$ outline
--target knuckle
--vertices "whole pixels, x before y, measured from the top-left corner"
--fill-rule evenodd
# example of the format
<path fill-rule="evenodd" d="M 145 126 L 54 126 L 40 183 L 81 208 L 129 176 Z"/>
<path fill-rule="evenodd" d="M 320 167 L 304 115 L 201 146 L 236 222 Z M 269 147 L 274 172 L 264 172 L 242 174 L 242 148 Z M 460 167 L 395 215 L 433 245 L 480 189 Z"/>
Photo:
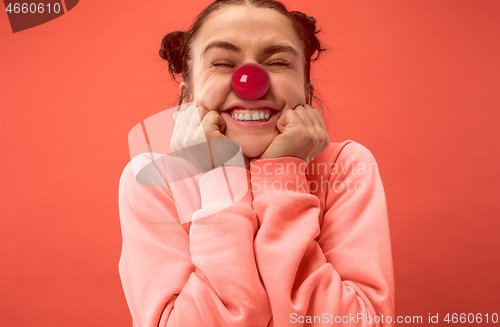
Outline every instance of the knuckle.
<path fill-rule="evenodd" d="M 296 106 L 293 111 L 293 112 L 297 114 L 299 112 L 305 111 L 305 108 L 303 106 L 299 105 L 300 106 Z"/>
<path fill-rule="evenodd" d="M 319 141 L 323 143 L 324 142 L 325 142 L 327 138 L 327 134 L 326 136 L 321 129 L 318 133 L 318 137 Z"/>

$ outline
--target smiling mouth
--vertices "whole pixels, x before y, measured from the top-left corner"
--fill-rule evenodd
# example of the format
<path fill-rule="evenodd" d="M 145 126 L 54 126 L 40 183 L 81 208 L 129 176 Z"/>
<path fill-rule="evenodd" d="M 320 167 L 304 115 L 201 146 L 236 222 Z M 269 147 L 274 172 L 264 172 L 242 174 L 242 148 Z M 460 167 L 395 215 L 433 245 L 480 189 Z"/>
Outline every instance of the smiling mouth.
<path fill-rule="evenodd" d="M 230 110 L 229 109 L 228 113 L 232 118 L 238 121 L 248 121 L 267 122 L 273 114 L 273 110 L 269 108 L 243 109 L 245 108 L 234 108 Z"/>

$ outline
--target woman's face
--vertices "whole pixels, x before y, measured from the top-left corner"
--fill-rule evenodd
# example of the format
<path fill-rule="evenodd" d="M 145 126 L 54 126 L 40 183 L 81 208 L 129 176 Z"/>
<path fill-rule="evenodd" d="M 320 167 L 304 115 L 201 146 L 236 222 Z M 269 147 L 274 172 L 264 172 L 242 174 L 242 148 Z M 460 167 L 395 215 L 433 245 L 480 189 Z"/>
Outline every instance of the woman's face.
<path fill-rule="evenodd" d="M 203 106 L 208 110 L 217 110 L 226 123 L 225 136 L 240 143 L 244 156 L 255 158 L 263 153 L 279 133 L 275 123 L 285 109 L 291 109 L 306 103 L 306 91 L 304 77 L 304 54 L 302 46 L 289 20 L 274 9 L 243 6 L 228 6 L 212 13 L 202 26 L 191 48 L 191 84 L 188 88 L 190 92 L 185 100 L 194 101 L 197 106 Z M 268 72 L 270 77 L 270 86 L 268 92 L 257 100 L 246 100 L 238 96 L 232 88 L 231 80 L 235 67 L 248 62 L 260 63 Z M 258 114 L 259 120 L 247 120 L 249 115 L 254 119 Z M 181 83 L 181 92 L 185 86 Z"/>

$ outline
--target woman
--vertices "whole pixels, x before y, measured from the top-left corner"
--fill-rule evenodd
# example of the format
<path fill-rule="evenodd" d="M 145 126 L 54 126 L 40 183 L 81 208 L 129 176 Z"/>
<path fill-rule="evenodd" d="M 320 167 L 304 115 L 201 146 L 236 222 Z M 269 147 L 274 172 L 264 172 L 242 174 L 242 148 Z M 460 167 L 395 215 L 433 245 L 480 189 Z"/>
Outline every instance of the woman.
<path fill-rule="evenodd" d="M 190 223 L 181 224 L 172 191 L 168 184 L 159 188 L 137 184 L 130 163 L 125 169 L 120 180 L 120 212 L 123 240 L 119 269 L 126 298 L 136 327 L 157 326 L 284 326 L 336 324 L 362 326 L 390 326 L 394 310 L 394 293 L 391 249 L 384 191 L 373 156 L 366 148 L 355 142 L 330 143 L 319 108 L 312 108 L 313 84 L 310 80 L 310 65 L 314 55 L 322 50 L 316 35 L 315 20 L 297 12 L 288 12 L 280 3 L 270 0 L 225 0 L 212 3 L 199 16 L 188 32 L 172 32 L 164 38 L 160 54 L 167 60 L 172 74 L 182 74 L 183 81 L 180 85 L 181 103 L 191 101 L 197 104 L 177 115 L 171 147 L 180 149 L 195 136 L 193 130 L 202 130 L 208 140 L 230 140 L 240 144 L 246 167 L 228 166 L 210 168 L 198 181 L 201 203 Z M 266 68 L 270 77 L 270 88 L 260 99 L 244 100 L 231 88 L 231 77 L 236 67 L 253 61 Z M 221 206 L 221 196 L 227 195 L 225 180 L 232 185 L 244 185 L 242 196 Z M 256 121 L 244 121 L 247 113 L 261 117 Z M 199 166 L 193 156 L 183 155 L 192 165 Z M 164 224 L 153 224 L 160 217 Z"/>

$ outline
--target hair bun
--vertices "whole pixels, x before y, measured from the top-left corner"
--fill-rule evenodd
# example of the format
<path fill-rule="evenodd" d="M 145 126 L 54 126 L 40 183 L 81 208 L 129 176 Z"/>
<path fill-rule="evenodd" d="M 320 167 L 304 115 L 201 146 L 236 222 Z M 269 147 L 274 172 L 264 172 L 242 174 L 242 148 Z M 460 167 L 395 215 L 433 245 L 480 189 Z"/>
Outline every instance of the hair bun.
<path fill-rule="evenodd" d="M 316 30 L 316 21 L 317 20 L 312 17 L 308 16 L 301 12 L 297 11 L 293 11 L 289 12 L 294 16 L 294 18 L 298 20 L 306 29 L 314 34 L 315 34 Z"/>
<path fill-rule="evenodd" d="M 321 52 L 325 50 L 316 36 L 316 34 L 320 32 L 319 30 L 316 30 L 316 19 L 313 18 L 306 15 L 301 12 L 297 11 L 291 11 L 290 13 L 293 17 L 309 35 L 306 39 L 306 53 L 313 62 L 318 59 Z M 314 53 L 318 54 L 313 58 Z"/>
<path fill-rule="evenodd" d="M 179 31 L 173 31 L 175 32 L 168 33 L 163 39 L 161 43 L 161 49 L 159 50 L 159 54 L 161 58 L 169 62 L 169 70 L 173 73 L 177 74 L 181 74 L 184 70 L 182 57 L 184 56 L 185 44 L 185 32 Z"/>

